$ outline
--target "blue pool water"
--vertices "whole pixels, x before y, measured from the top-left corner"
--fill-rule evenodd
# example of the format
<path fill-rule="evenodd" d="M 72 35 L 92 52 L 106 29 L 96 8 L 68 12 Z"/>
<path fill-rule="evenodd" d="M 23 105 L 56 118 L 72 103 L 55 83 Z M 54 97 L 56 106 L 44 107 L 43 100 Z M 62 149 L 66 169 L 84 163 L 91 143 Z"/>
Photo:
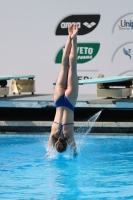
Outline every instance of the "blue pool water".
<path fill-rule="evenodd" d="M 125 138 L 126 137 L 118 138 L 92 138 L 89 136 L 84 136 L 76 135 L 76 140 L 79 154 L 77 158 L 73 159 L 69 150 L 63 154 L 53 153 L 50 157 L 46 158 L 46 148 L 48 139 L 48 135 L 32 136 L 25 135 L 19 136 L 8 136 L 0 136 L 0 199 L 13 200 L 66 200 L 87 199 L 102 200 L 133 199 L 133 137 Z"/>

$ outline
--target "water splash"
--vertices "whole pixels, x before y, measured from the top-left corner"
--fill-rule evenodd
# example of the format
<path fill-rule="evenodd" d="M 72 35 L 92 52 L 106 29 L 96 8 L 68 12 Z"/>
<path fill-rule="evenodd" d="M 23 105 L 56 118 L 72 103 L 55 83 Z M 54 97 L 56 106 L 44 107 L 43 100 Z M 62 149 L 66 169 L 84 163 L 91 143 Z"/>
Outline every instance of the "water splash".
<path fill-rule="evenodd" d="M 80 151 L 88 144 L 83 140 L 85 140 L 85 136 L 90 133 L 91 130 L 94 125 L 95 121 L 96 122 L 100 115 L 102 111 L 101 109 L 99 112 L 98 112 L 86 121 L 86 122 L 90 122 L 89 126 L 86 132 L 85 129 L 87 129 L 83 127 L 83 125 L 76 130 L 77 134 L 78 132 L 80 137 L 79 139 L 79 142 L 77 143 L 78 151 L 78 152 L 82 152 Z"/>
<path fill-rule="evenodd" d="M 70 146 L 68 146 L 67 150 L 65 152 L 61 153 L 57 152 L 54 148 L 49 154 L 46 149 L 45 159 L 50 160 L 56 160 L 60 159 L 71 160 L 73 159 L 73 153 L 71 149 L 70 150 Z"/>
<path fill-rule="evenodd" d="M 78 128 L 77 128 L 76 132 L 79 133 L 80 138 L 78 138 L 77 147 L 78 154 L 81 154 L 81 150 L 88 144 L 85 141 L 85 137 L 91 130 L 94 124 L 100 115 L 102 111 L 102 110 L 98 112 L 86 121 L 87 122 L 92 122 L 88 125 L 90 125 L 87 130 L 88 131 L 84 131 L 87 129 L 82 126 L 84 125 L 82 125 Z M 54 149 L 52 150 L 53 151 L 49 153 L 51 154 L 46 153 L 45 158 L 49 160 L 57 159 L 62 158 L 69 159 L 67 160 L 71 160 L 75 159 L 73 157 L 73 153 L 70 148 L 69 145 L 66 152 L 61 154 L 59 153 Z M 47 147 L 48 143 L 47 146 L 45 143 L 45 148 L 47 153 L 48 152 Z"/>
<path fill-rule="evenodd" d="M 102 110 L 98 112 L 86 121 L 87 122 L 91 122 L 90 125 L 90 126 L 85 133 L 85 135 L 89 133 L 91 130 L 95 122 L 96 122 L 100 115 L 102 111 Z M 81 133 L 79 134 L 84 133 L 85 129 L 83 125 L 82 125 L 78 128 L 77 128 L 75 132 L 79 133 Z"/>
<path fill-rule="evenodd" d="M 100 111 L 90 118 L 87 122 L 92 122 L 91 125 L 87 131 L 86 134 L 90 132 L 95 122 L 96 122 L 100 115 L 102 111 L 103 110 Z"/>

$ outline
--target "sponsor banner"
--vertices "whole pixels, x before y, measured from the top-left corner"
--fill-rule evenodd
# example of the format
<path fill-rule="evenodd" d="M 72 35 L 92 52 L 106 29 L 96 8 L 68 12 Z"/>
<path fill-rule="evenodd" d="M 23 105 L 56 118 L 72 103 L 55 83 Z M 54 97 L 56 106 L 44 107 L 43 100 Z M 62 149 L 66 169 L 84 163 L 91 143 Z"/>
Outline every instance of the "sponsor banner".
<path fill-rule="evenodd" d="M 79 29 L 78 34 L 79 35 L 84 35 L 89 33 L 94 30 L 97 26 L 100 20 L 100 15 L 98 14 L 94 15 L 72 15 L 65 18 L 59 23 L 56 30 L 55 35 L 68 35 L 68 28 L 72 23 L 76 23 L 77 24 Z"/>
<path fill-rule="evenodd" d="M 125 56 L 126 54 L 126 59 L 128 57 L 131 61 L 132 57 L 132 49 L 130 48 L 123 47 L 123 52 Z"/>
<path fill-rule="evenodd" d="M 126 43 L 117 48 L 113 55 L 112 60 L 112 62 L 115 62 L 120 61 L 125 63 L 126 62 L 127 64 L 131 62 L 133 62 L 133 42 L 128 42 L 130 43 Z"/>
<path fill-rule="evenodd" d="M 130 14 L 126 14 L 116 21 L 116 22 L 113 28 L 112 33 L 116 32 L 120 31 L 118 32 L 123 31 L 121 32 L 125 31 L 123 32 L 128 31 L 133 31 L 133 13 L 128 13 Z"/>
<path fill-rule="evenodd" d="M 82 64 L 87 62 L 93 59 L 94 59 L 94 58 L 97 54 L 99 50 L 100 46 L 100 43 L 78 43 L 77 46 L 77 62 L 78 64 Z M 57 54 L 55 59 L 55 63 L 61 63 L 62 59 L 63 52 L 64 50 L 64 48 L 65 47 L 61 48 Z"/>
<path fill-rule="evenodd" d="M 127 43 L 126 43 L 117 48 L 113 55 L 112 60 L 112 62 L 116 65 L 114 66 L 118 66 L 119 70 L 119 74 L 117 75 L 127 75 L 125 74 L 129 75 L 127 74 L 132 75 L 133 73 L 133 42 L 129 42 Z"/>
<path fill-rule="evenodd" d="M 91 79 L 93 78 L 86 75 L 80 76 L 82 75 L 78 76 L 78 80 L 82 80 Z"/>

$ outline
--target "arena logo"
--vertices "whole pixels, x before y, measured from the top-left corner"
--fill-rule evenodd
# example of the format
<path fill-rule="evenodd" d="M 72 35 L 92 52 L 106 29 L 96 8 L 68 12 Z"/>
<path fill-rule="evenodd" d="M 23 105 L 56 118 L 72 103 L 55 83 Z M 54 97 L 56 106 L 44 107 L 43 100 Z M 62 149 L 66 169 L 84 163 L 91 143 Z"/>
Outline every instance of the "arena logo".
<path fill-rule="evenodd" d="M 100 47 L 100 43 L 78 43 L 77 46 L 77 63 L 81 64 L 84 63 L 85 63 L 91 60 L 96 56 L 98 52 Z M 63 51 L 64 51 L 64 47 L 62 48 L 61 48 L 57 54 L 55 59 L 55 63 L 61 63 L 62 59 Z"/>
<path fill-rule="evenodd" d="M 133 30 L 133 13 L 128 13 L 130 14 L 127 14 L 123 16 L 119 19 L 117 20 L 113 28 L 112 32 L 113 34 L 114 30 Z"/>
<path fill-rule="evenodd" d="M 58 24 L 55 34 L 58 35 L 68 35 L 68 28 L 72 23 L 76 23 L 79 29 L 78 34 L 79 35 L 84 35 L 89 33 L 94 30 L 97 26 L 100 20 L 100 15 L 98 14 L 94 15 L 72 15 L 65 18 Z"/>

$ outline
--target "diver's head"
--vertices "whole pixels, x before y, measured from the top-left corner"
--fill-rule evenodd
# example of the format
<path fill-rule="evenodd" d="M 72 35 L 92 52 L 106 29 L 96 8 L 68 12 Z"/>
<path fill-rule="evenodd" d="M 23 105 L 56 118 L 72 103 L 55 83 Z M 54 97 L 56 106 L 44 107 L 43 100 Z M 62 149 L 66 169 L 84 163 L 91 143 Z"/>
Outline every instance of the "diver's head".
<path fill-rule="evenodd" d="M 67 143 L 65 138 L 59 137 L 56 143 L 55 144 L 56 149 L 59 153 L 63 153 L 62 152 L 66 151 L 67 147 Z"/>

